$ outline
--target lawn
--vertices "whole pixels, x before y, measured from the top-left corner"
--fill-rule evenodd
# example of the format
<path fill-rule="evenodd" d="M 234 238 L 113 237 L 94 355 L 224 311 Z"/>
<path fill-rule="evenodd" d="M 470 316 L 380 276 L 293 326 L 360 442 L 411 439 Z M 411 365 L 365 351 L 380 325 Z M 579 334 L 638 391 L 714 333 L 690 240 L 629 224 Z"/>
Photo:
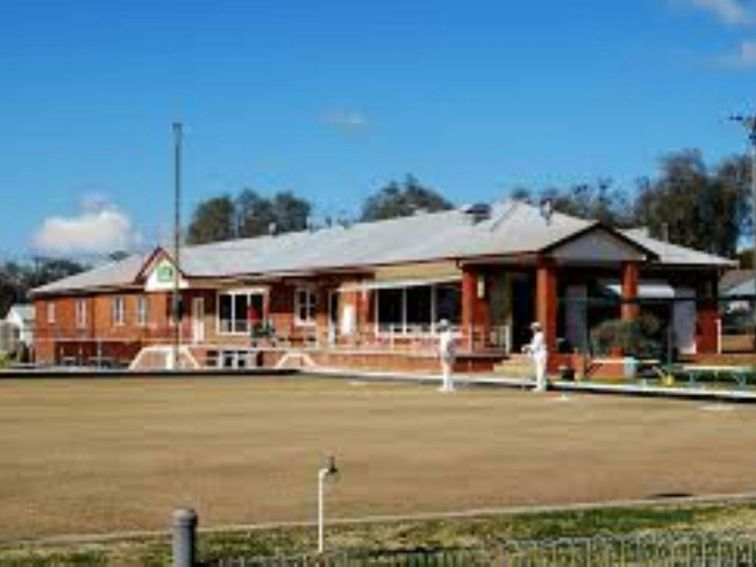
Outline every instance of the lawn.
<path fill-rule="evenodd" d="M 287 378 L 245 378 L 0 381 L 0 542 L 54 535 L 166 529 L 171 510 L 180 505 L 195 506 L 204 526 L 313 519 L 315 508 L 315 473 L 327 453 L 336 454 L 343 476 L 329 494 L 329 514 L 341 517 L 447 511 L 472 508 L 644 498 L 662 494 L 714 494 L 750 491 L 756 486 L 756 406 L 713 406 L 695 402 L 588 396 L 563 397 L 497 389 L 472 389 L 445 396 L 430 386 L 291 377 Z"/>

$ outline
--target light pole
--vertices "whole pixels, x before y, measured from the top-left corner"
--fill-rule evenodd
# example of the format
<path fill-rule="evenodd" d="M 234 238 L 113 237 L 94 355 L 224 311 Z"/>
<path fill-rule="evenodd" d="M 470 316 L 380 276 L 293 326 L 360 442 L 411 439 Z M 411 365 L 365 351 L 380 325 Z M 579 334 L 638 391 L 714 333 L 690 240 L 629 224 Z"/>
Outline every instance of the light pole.
<path fill-rule="evenodd" d="M 327 479 L 337 480 L 339 472 L 336 466 L 334 457 L 330 456 L 327 461 L 326 466 L 322 468 L 318 471 L 318 553 L 324 553 L 324 527 L 325 505 L 324 499 L 325 483 Z"/>
<path fill-rule="evenodd" d="M 181 259 L 180 255 L 181 237 L 181 218 L 180 214 L 181 204 L 181 189 L 182 127 L 182 123 L 177 122 L 172 125 L 174 137 L 174 252 L 173 286 L 172 309 L 174 324 L 172 362 L 173 369 L 177 371 L 180 369 L 181 318 L 180 273 Z"/>
<path fill-rule="evenodd" d="M 753 239 L 752 262 L 752 269 L 756 272 L 756 115 L 736 115 L 731 117 L 731 120 L 739 123 L 746 129 L 748 138 L 750 142 L 751 164 L 751 174 L 750 178 L 752 202 L 752 223 Z"/>

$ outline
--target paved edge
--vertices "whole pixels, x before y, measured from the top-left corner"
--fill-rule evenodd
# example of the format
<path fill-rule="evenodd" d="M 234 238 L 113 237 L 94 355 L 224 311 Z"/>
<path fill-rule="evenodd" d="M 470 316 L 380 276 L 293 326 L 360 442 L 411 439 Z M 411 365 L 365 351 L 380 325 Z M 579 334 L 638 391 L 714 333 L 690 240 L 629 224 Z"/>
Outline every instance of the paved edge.
<path fill-rule="evenodd" d="M 567 504 L 545 505 L 520 505 L 507 507 L 477 508 L 456 511 L 352 517 L 328 518 L 327 523 L 331 526 L 341 526 L 407 522 L 483 518 L 498 516 L 531 515 L 535 514 L 647 508 L 657 509 L 702 506 L 721 506 L 737 504 L 756 504 L 756 492 L 745 493 L 619 500 L 602 502 L 582 502 Z M 157 540 L 170 538 L 171 534 L 170 529 L 160 530 L 128 531 L 99 534 L 78 534 L 0 541 L 0 551 L 32 546 L 79 545 L 127 542 L 137 540 Z M 303 520 L 272 522 L 249 524 L 233 524 L 203 527 L 200 522 L 197 532 L 203 534 L 240 533 L 292 528 L 316 528 L 316 522 L 312 520 Z"/>

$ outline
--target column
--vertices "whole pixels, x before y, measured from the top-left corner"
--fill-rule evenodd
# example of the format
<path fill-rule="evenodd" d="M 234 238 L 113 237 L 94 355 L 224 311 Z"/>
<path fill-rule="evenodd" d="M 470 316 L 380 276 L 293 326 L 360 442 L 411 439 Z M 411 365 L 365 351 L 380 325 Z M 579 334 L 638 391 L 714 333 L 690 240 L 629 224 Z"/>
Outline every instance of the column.
<path fill-rule="evenodd" d="M 557 301 L 557 283 L 556 268 L 552 262 L 542 261 L 537 265 L 536 272 L 536 303 L 535 310 L 537 319 L 542 327 L 549 352 L 556 353 Z"/>
<path fill-rule="evenodd" d="M 621 319 L 626 322 L 634 321 L 638 318 L 640 311 L 640 306 L 637 301 L 638 295 L 639 265 L 637 262 L 623 262 L 621 268 Z"/>
<path fill-rule="evenodd" d="M 488 298 L 489 292 L 484 274 L 472 267 L 464 267 L 462 277 L 462 315 L 461 320 L 462 324 L 463 344 L 472 350 L 476 347 L 485 347 L 488 342 L 488 336 L 490 329 L 490 319 L 488 305 Z"/>
<path fill-rule="evenodd" d="M 711 278 L 707 278 L 703 285 L 699 285 L 697 292 L 699 300 L 697 304 L 696 323 L 697 330 L 696 337 L 696 353 L 709 354 L 717 353 L 719 349 L 719 323 L 720 317 L 716 299 L 718 286 L 718 281 L 716 276 Z"/>

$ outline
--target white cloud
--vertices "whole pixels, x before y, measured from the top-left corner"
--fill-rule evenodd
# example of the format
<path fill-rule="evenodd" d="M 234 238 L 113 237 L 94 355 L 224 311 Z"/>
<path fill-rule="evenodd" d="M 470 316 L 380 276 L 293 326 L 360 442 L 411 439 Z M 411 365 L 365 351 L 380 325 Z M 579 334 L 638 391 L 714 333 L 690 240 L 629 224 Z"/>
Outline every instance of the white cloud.
<path fill-rule="evenodd" d="M 678 0 L 695 8 L 706 11 L 712 14 L 725 24 L 732 25 L 747 25 L 753 23 L 754 19 L 753 15 L 742 0 Z"/>
<path fill-rule="evenodd" d="M 130 217 L 115 205 L 98 196 L 89 195 L 82 199 L 80 212 L 76 215 L 68 217 L 60 216 L 52 216 L 45 219 L 33 238 L 34 245 L 39 251 L 55 254 L 97 254 L 130 249 L 136 242 L 137 238 Z"/>
<path fill-rule="evenodd" d="M 346 132 L 351 132 L 363 129 L 368 125 L 368 120 L 365 114 L 357 110 L 340 108 L 330 110 L 324 114 L 323 119 L 326 124 Z"/>
<path fill-rule="evenodd" d="M 756 40 L 745 40 L 741 42 L 740 48 L 737 52 L 720 57 L 717 62 L 720 66 L 724 67 L 737 69 L 752 68 L 756 67 Z"/>

